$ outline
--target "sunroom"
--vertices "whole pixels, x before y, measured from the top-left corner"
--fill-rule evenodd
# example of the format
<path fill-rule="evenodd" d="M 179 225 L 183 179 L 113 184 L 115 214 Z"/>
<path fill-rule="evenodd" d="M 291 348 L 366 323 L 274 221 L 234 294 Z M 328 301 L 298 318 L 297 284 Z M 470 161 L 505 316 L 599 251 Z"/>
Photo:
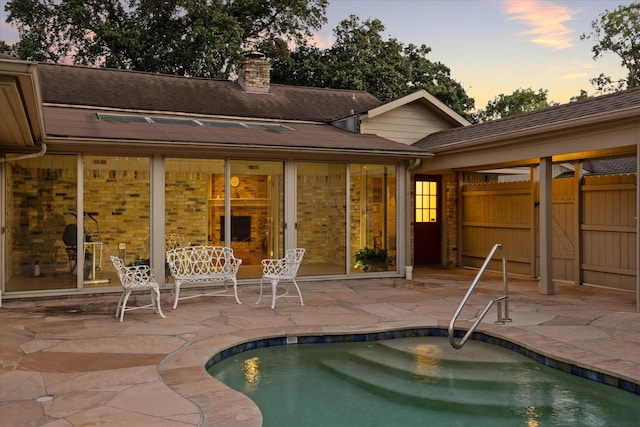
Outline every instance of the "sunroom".
<path fill-rule="evenodd" d="M 172 280 L 165 275 L 165 249 L 172 245 L 222 245 L 231 247 L 243 262 L 238 277 L 248 283 L 261 277 L 261 259 L 282 256 L 286 248 L 303 247 L 307 250 L 298 276 L 304 279 L 339 277 L 355 275 L 401 276 L 407 261 L 407 223 L 406 216 L 410 163 L 430 155 L 422 150 L 373 135 L 364 135 L 337 128 L 329 123 L 380 104 L 378 100 L 363 92 L 284 87 L 251 88 L 244 84 L 119 71 L 0 60 L 17 94 L 24 94 L 24 87 L 31 87 L 33 110 L 23 113 L 24 130 L 33 137 L 27 144 L 7 134 L 1 142 L 2 219 L 2 280 L 4 297 L 109 292 L 120 286 L 108 256 L 118 255 L 128 263 L 150 263 L 158 280 Z M 365 247 L 386 250 L 391 261 L 385 270 L 372 272 L 355 267 L 354 252 Z M 28 105 L 23 95 L 16 95 L 12 102 Z M 29 70 L 18 77 L 15 69 L 17 65 Z"/>

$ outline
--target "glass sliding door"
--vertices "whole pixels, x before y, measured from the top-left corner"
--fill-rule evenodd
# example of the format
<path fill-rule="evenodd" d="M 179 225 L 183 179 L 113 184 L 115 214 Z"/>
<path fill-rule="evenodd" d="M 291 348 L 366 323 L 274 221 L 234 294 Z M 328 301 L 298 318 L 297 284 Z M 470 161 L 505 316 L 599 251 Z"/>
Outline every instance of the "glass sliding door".
<path fill-rule="evenodd" d="M 396 256 L 396 231 L 397 225 L 396 210 L 396 167 L 392 165 L 360 164 L 351 164 L 350 169 L 350 211 L 351 221 L 350 236 L 352 260 L 351 267 L 353 272 L 385 271 L 394 269 Z"/>
<path fill-rule="evenodd" d="M 4 261 L 5 269 L 5 292 L 77 288 L 78 259 L 76 217 L 78 180 L 77 173 L 77 156 L 46 155 L 37 158 L 9 161 L 6 164 L 6 225 Z M 7 155 L 8 160 L 17 156 Z"/>
<path fill-rule="evenodd" d="M 229 245 L 234 251 L 234 255 L 243 260 L 238 276 L 240 278 L 259 278 L 262 274 L 262 259 L 284 256 L 284 226 L 283 214 L 284 206 L 284 195 L 283 162 L 271 161 L 231 160 L 229 180 L 229 208 L 228 215 L 223 211 L 217 210 L 211 220 L 217 229 L 214 235 L 219 243 Z M 215 179 L 215 192 L 224 195 L 223 177 L 218 175 Z"/>
<path fill-rule="evenodd" d="M 296 245 L 306 250 L 304 259 L 299 271 L 299 275 L 312 275 L 345 274 L 346 244 L 346 164 L 316 163 L 308 163 L 298 162 L 296 166 L 296 218 L 295 229 L 297 241 Z"/>
<path fill-rule="evenodd" d="M 221 244 L 219 237 L 220 232 L 219 223 L 216 223 L 215 218 L 224 214 L 224 160 L 218 159 L 185 159 L 167 158 L 165 162 L 165 249 L 195 245 L 217 245 Z"/>
<path fill-rule="evenodd" d="M 148 263 L 150 250 L 150 159 L 145 157 L 84 156 L 83 200 L 84 244 L 83 286 L 87 287 L 98 286 L 121 286 L 108 256 L 121 256 L 126 264 L 135 263 Z"/>

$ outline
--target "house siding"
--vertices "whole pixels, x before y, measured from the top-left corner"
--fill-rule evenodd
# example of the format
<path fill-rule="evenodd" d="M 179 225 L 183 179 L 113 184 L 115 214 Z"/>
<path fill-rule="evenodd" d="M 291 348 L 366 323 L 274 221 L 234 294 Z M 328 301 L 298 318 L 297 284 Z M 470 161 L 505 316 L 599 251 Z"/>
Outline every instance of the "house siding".
<path fill-rule="evenodd" d="M 361 121 L 361 132 L 367 134 L 373 134 L 397 142 L 410 145 L 428 135 L 442 130 L 451 128 L 451 124 L 436 114 L 424 107 L 416 103 L 411 103 L 397 108 L 385 113 L 370 119 L 368 118 Z"/>

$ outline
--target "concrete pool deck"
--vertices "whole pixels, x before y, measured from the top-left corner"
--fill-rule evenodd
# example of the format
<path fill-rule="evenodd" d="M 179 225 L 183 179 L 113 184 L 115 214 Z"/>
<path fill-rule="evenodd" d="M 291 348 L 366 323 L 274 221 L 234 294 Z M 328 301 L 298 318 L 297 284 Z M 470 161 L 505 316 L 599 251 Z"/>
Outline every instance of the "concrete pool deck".
<path fill-rule="evenodd" d="M 367 279 L 300 282 L 305 304 L 302 308 L 296 299 L 279 299 L 274 310 L 270 309 L 270 299 L 255 306 L 258 290 L 256 285 L 239 286 L 239 295 L 244 304 L 238 306 L 233 298 L 205 297 L 182 301 L 176 310 L 171 310 L 169 289 L 163 289 L 162 302 L 166 320 L 149 310 L 127 312 L 123 324 L 114 318 L 117 295 L 54 299 L 4 300 L 0 309 L 0 422 L 1 426 L 191 426 L 260 426 L 262 420 L 259 410 L 249 399 L 209 376 L 203 366 L 216 353 L 239 344 L 269 337 L 347 334 L 418 328 L 447 328 L 451 316 L 475 275 L 475 271 L 462 269 L 414 269 L 412 282 L 402 279 Z M 635 293 L 556 283 L 556 295 L 538 295 L 536 281 L 523 278 L 509 277 L 511 323 L 495 325 L 496 313 L 493 307 L 477 330 L 509 341 L 555 359 L 640 384 L 640 313 L 636 312 Z M 465 328 L 471 318 L 502 290 L 502 279 L 498 274 L 488 273 L 483 277 L 456 327 Z M 147 302 L 146 294 L 136 299 Z"/>

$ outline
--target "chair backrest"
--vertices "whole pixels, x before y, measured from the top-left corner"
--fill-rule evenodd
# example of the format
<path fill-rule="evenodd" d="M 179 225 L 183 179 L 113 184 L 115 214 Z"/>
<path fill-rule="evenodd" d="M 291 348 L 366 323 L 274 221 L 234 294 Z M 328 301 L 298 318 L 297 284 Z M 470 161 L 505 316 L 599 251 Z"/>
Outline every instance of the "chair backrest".
<path fill-rule="evenodd" d="M 119 258 L 114 256 L 110 256 L 110 258 L 115 268 L 122 285 L 124 286 L 127 284 L 126 271 L 126 267 L 123 261 Z"/>
<path fill-rule="evenodd" d="M 185 235 L 178 233 L 166 233 L 165 236 L 165 251 L 172 249 L 189 246 L 189 244 L 186 240 Z"/>
<path fill-rule="evenodd" d="M 172 249 L 166 252 L 166 257 L 172 276 L 176 277 L 189 276 L 197 276 L 211 274 L 236 274 L 242 261 L 234 257 L 232 248 L 217 246 L 189 246 L 185 247 Z"/>
<path fill-rule="evenodd" d="M 109 256 L 114 266 L 123 287 L 133 289 L 147 287 L 154 283 L 155 279 L 152 271 L 148 265 L 140 265 L 128 267 L 124 264 L 123 260 L 114 256 Z"/>
<path fill-rule="evenodd" d="M 285 265 L 282 273 L 283 277 L 290 278 L 296 278 L 298 270 L 302 261 L 305 252 L 305 248 L 294 248 L 290 249 L 287 249 L 284 260 Z"/>

